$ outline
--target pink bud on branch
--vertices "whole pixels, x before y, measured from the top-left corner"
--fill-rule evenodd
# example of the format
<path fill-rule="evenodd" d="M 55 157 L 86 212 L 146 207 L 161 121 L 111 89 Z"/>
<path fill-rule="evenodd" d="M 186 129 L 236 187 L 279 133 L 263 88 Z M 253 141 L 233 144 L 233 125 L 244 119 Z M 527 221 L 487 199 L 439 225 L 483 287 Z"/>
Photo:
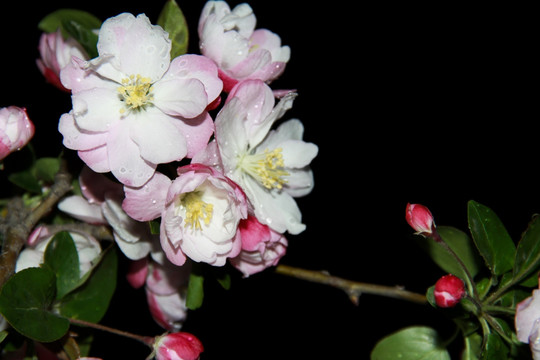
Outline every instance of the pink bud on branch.
<path fill-rule="evenodd" d="M 177 332 L 168 334 L 162 337 L 157 338 L 154 346 L 156 359 L 159 360 L 198 360 L 202 351 L 203 353 L 203 346 L 199 339 L 190 333 L 184 332 Z"/>
<path fill-rule="evenodd" d="M 434 295 L 436 304 L 440 307 L 445 308 L 453 307 L 459 303 L 461 299 L 465 296 L 465 289 L 464 282 L 456 276 L 450 274 L 442 277 L 436 282 L 434 289 Z"/>
<path fill-rule="evenodd" d="M 422 205 L 418 204 L 412 204 L 408 203 L 406 209 L 406 220 L 411 227 L 415 230 L 417 234 L 426 235 L 431 235 L 435 229 L 435 225 L 432 214 L 428 208 Z"/>

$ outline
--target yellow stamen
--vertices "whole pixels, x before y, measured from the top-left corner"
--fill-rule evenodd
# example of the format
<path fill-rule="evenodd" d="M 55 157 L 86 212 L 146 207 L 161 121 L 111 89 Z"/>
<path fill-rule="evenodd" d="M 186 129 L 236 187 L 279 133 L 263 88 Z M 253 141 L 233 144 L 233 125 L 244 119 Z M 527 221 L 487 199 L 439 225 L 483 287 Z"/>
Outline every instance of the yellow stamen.
<path fill-rule="evenodd" d="M 120 112 L 124 114 L 126 110 L 139 110 L 150 104 L 153 100 L 151 79 L 138 74 L 136 75 L 131 75 L 127 78 L 122 79 L 122 85 L 117 88 L 121 101 L 125 102 L 126 108 L 121 109 Z"/>
<path fill-rule="evenodd" d="M 210 224 L 213 213 L 213 205 L 203 201 L 201 192 L 194 191 L 194 192 L 187 193 L 178 198 L 178 210 L 183 209 L 184 211 L 184 218 L 185 228 L 190 227 L 194 230 L 202 230 L 201 220 L 207 227 Z"/>
<path fill-rule="evenodd" d="M 287 182 L 284 177 L 289 175 L 289 173 L 283 169 L 284 165 L 282 150 L 282 148 L 277 148 L 271 151 L 267 149 L 262 153 L 250 155 L 244 155 L 240 160 L 238 166 L 268 189 L 282 189 L 283 185 Z"/>

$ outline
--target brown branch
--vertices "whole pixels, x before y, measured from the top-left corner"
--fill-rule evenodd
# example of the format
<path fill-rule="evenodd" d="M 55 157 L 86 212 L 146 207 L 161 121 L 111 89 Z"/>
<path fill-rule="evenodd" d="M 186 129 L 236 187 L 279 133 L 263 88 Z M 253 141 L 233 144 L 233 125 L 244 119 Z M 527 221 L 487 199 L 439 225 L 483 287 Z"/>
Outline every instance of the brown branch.
<path fill-rule="evenodd" d="M 8 205 L 6 219 L 4 226 L 6 228 L 5 235 L 0 256 L 0 289 L 14 272 L 17 258 L 29 235 L 36 224 L 46 215 L 50 212 L 53 207 L 71 188 L 71 176 L 66 169 L 63 163 L 61 168 L 55 177 L 55 181 L 48 194 L 44 196 L 40 204 L 33 209 L 25 208 L 20 198 L 13 198 Z"/>
<path fill-rule="evenodd" d="M 278 265 L 276 269 L 277 273 L 312 282 L 328 285 L 345 291 L 353 303 L 357 305 L 359 296 L 364 293 L 389 297 L 405 300 L 420 304 L 426 304 L 427 300 L 424 295 L 408 291 L 400 287 L 393 287 L 353 281 L 330 275 L 321 271 L 315 271 L 298 268 L 285 265 Z"/>

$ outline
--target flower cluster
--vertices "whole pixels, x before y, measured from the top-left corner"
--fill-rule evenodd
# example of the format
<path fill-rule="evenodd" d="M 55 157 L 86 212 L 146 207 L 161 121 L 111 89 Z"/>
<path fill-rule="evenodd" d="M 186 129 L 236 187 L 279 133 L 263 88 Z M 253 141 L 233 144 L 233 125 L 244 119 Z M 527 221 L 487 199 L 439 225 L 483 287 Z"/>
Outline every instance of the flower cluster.
<path fill-rule="evenodd" d="M 147 16 L 124 13 L 104 21 L 98 32 L 97 57 L 90 58 L 81 46 L 71 38 L 65 39 L 60 32 L 44 34 L 40 42 L 41 59 L 36 64 L 50 83 L 71 94 L 73 109 L 61 116 L 58 127 L 65 147 L 77 151 L 79 157 L 86 165 L 80 176 L 81 194 L 68 197 L 60 202 L 59 210 L 87 223 L 111 225 L 117 246 L 135 263 L 128 277 L 134 287 L 145 287 L 151 312 L 155 320 L 168 330 L 178 330 L 186 314 L 185 292 L 191 261 L 223 267 L 228 262 L 246 277 L 277 264 L 287 249 L 286 233 L 298 234 L 305 229 L 295 198 L 308 194 L 313 189 L 313 176 L 309 166 L 318 151 L 317 145 L 303 141 L 303 124 L 297 119 L 279 121 L 292 106 L 297 94 L 293 91 L 272 89 L 269 84 L 283 73 L 290 56 L 289 46 L 282 46 L 279 36 L 265 29 L 255 29 L 256 19 L 250 5 L 242 4 L 232 9 L 224 1 L 208 1 L 202 10 L 198 28 L 200 54 L 184 54 L 171 58 L 172 41 L 163 27 L 152 24 Z M 28 250 L 35 252 L 45 247 L 47 242 L 43 241 Z M 152 222 L 152 232 L 146 222 Z"/>

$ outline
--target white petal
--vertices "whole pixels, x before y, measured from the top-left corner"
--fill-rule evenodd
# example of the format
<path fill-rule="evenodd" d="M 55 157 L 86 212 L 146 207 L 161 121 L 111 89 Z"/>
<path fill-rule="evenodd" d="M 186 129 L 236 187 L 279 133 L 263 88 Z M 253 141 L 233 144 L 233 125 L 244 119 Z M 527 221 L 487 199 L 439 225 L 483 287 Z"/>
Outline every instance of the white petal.
<path fill-rule="evenodd" d="M 75 218 L 88 223 L 95 224 L 107 224 L 102 214 L 100 205 L 96 204 L 90 204 L 87 200 L 80 196 L 73 195 L 65 198 L 58 203 L 58 208 L 62 211 L 66 213 Z"/>

